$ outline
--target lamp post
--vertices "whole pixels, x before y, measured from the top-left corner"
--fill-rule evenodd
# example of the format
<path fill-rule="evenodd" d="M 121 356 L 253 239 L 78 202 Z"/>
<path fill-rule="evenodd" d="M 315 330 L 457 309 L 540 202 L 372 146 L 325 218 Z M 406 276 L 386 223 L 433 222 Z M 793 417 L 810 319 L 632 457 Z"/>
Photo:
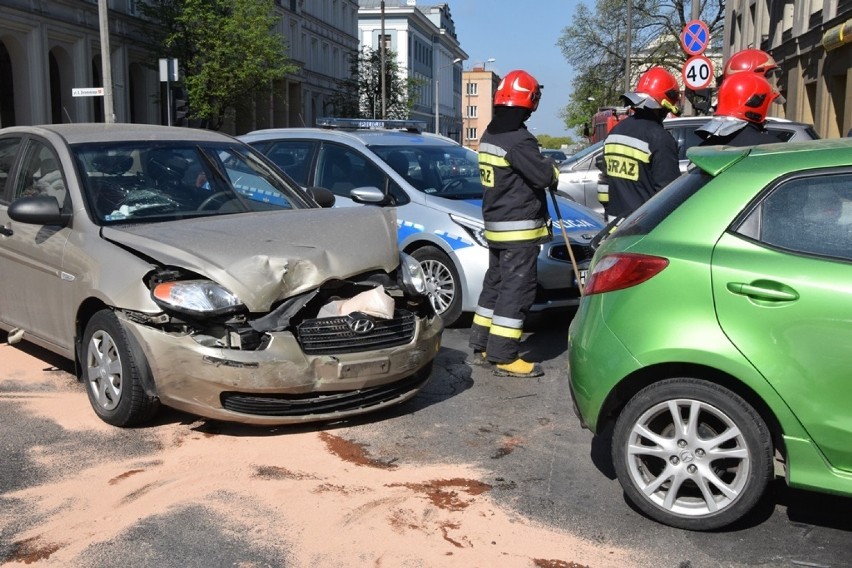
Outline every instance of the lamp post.
<path fill-rule="evenodd" d="M 462 58 L 455 58 L 452 62 L 438 67 L 438 69 L 435 78 L 435 133 L 440 134 L 439 126 L 440 122 L 439 118 L 440 114 L 439 101 L 440 101 L 439 90 L 439 76 L 441 71 L 445 68 L 450 67 L 457 63 L 461 62 Z"/>

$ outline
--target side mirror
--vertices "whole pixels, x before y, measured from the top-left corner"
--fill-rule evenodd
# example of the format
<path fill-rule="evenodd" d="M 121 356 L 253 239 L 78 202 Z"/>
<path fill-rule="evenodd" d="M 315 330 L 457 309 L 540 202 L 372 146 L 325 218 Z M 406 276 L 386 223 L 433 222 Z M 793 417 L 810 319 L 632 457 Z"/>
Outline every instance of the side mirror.
<path fill-rule="evenodd" d="M 10 219 L 18 222 L 36 225 L 52 225 L 65 226 L 71 220 L 71 213 L 62 211 L 59 203 L 54 196 L 46 195 L 34 195 L 20 198 L 12 202 L 7 209 Z"/>
<path fill-rule="evenodd" d="M 329 190 L 325 188 L 314 186 L 306 188 L 306 192 L 323 208 L 330 208 L 335 204 L 336 198 L 334 194 Z"/>
<path fill-rule="evenodd" d="M 360 204 L 377 205 L 383 205 L 387 203 L 388 198 L 383 192 L 376 187 L 370 186 L 354 188 L 350 192 L 350 196 L 353 201 Z"/>

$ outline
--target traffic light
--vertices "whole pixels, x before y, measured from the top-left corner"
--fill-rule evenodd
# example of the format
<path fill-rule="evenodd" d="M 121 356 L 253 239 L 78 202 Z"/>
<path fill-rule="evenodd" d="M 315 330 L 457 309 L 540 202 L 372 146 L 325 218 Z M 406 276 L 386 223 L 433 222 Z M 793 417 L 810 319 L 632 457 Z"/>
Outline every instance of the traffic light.
<path fill-rule="evenodd" d="M 686 89 L 686 97 L 690 102 L 697 113 L 704 114 L 712 114 L 712 100 L 714 91 L 711 87 L 697 90 Z"/>
<path fill-rule="evenodd" d="M 172 87 L 172 126 L 188 126 L 188 99 L 186 90 L 181 87 Z"/>

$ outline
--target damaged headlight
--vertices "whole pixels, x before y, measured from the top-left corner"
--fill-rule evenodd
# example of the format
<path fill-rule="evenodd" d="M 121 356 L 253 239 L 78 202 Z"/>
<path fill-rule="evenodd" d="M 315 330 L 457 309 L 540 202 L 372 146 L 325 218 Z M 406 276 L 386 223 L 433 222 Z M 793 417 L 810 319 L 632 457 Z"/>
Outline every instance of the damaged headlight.
<path fill-rule="evenodd" d="M 451 220 L 463 228 L 468 235 L 479 245 L 487 248 L 488 244 L 484 234 L 484 223 L 480 221 L 476 221 L 471 219 L 451 214 L 449 216 Z"/>
<path fill-rule="evenodd" d="M 198 317 L 206 317 L 223 315 L 240 311 L 245 308 L 241 301 L 227 289 L 216 283 L 208 280 L 177 280 L 158 283 L 151 291 L 152 299 L 164 309 L 171 310 Z"/>
<path fill-rule="evenodd" d="M 425 275 L 419 262 L 411 256 L 405 253 L 400 253 L 400 270 L 402 275 L 403 285 L 408 293 L 418 295 L 426 293 L 426 280 Z"/>

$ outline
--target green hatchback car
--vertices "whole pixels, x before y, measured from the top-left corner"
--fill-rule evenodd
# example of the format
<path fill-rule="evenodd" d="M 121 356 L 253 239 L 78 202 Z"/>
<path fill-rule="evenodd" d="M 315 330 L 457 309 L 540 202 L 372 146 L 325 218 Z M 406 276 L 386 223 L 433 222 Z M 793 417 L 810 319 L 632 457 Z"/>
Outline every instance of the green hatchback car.
<path fill-rule="evenodd" d="M 596 249 L 583 297 L 569 332 L 571 391 L 581 423 L 598 436 L 612 435 L 612 461 L 627 498 L 648 516 L 667 525 L 692 530 L 709 530 L 727 526 L 747 514 L 763 497 L 776 471 L 783 471 L 789 486 L 852 496 L 852 139 L 831 139 L 740 148 L 703 147 L 691 149 L 688 156 L 694 166 L 619 225 Z"/>

